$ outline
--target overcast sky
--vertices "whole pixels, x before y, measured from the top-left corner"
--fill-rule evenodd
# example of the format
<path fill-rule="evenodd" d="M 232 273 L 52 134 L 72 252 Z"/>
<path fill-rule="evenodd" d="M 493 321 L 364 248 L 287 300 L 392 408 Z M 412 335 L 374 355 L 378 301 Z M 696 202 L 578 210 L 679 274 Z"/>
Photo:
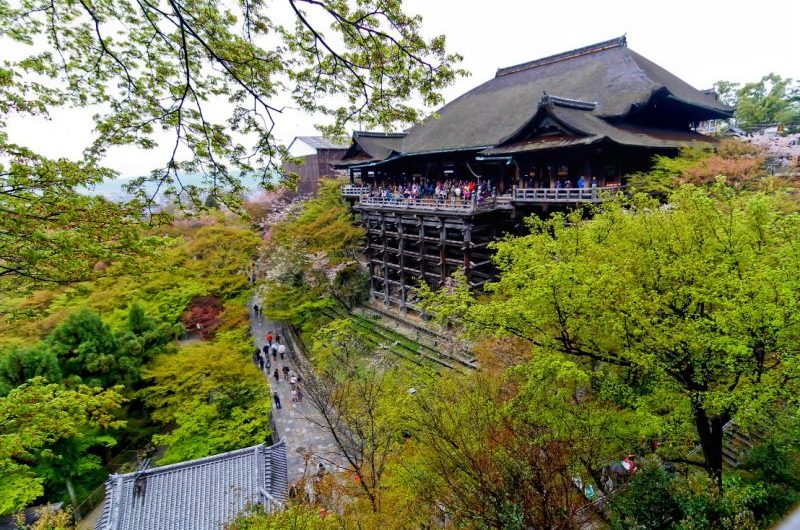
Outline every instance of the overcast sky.
<path fill-rule="evenodd" d="M 494 76 L 496 69 L 627 34 L 628 46 L 698 88 L 708 88 L 719 79 L 741 82 L 753 81 L 770 72 L 800 79 L 800 0 L 762 0 L 758 2 L 739 0 L 673 0 L 665 2 L 650 2 L 646 0 L 560 0 L 545 2 L 532 0 L 405 0 L 407 11 L 423 15 L 425 36 L 446 34 L 449 49 L 464 55 L 463 66 L 473 74 L 444 91 L 448 101 Z M 55 112 L 52 122 L 27 118 L 13 121 L 10 130 L 13 139 L 39 149 L 48 155 L 77 157 L 90 139 L 91 112 L 83 110 Z M 141 174 L 164 164 L 168 148 L 143 152 L 127 148 L 116 149 L 106 163 L 126 177 Z M 314 117 L 291 112 L 283 116 L 278 130 L 279 140 L 288 143 L 296 135 L 314 134 Z"/>

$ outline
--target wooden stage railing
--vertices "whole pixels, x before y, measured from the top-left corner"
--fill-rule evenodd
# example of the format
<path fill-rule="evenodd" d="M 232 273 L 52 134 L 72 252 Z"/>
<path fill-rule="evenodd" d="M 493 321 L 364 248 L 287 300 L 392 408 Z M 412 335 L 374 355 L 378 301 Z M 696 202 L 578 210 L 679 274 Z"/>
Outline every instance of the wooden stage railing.
<path fill-rule="evenodd" d="M 369 187 L 349 186 L 342 186 L 341 194 L 345 197 L 358 199 L 358 206 L 374 209 L 434 211 L 465 213 L 469 214 L 499 209 L 511 208 L 513 204 L 576 203 L 586 202 L 599 203 L 622 190 L 621 186 L 610 186 L 586 188 L 516 188 L 509 194 L 478 199 L 474 197 L 470 200 L 450 198 L 446 199 L 393 197 L 371 196 Z"/>
<path fill-rule="evenodd" d="M 517 203 L 565 203 L 588 202 L 600 202 L 606 198 L 609 194 L 615 194 L 621 190 L 621 186 L 607 186 L 603 187 L 577 188 L 516 188 L 513 192 L 513 201 Z"/>
<path fill-rule="evenodd" d="M 492 197 L 481 200 L 469 200 L 455 199 L 439 200 L 431 198 L 410 199 L 402 198 L 390 198 L 363 196 L 359 199 L 358 206 L 368 208 L 381 209 L 435 211 L 465 213 L 475 213 L 487 211 L 510 204 L 511 197 Z"/>
<path fill-rule="evenodd" d="M 369 194 L 371 189 L 365 186 L 360 186 L 344 185 L 341 189 L 342 196 L 350 198 L 356 198 L 364 196 Z"/>

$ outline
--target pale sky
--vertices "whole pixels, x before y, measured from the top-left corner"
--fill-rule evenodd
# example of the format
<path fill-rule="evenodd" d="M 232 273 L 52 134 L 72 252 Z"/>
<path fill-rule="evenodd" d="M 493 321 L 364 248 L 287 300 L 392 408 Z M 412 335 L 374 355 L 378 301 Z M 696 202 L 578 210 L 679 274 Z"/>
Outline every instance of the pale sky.
<path fill-rule="evenodd" d="M 758 2 L 739 0 L 673 0 L 665 2 L 649 2 L 645 0 L 565 0 L 545 2 L 530 0 L 405 0 L 407 12 L 421 14 L 424 20 L 423 33 L 427 36 L 445 34 L 449 50 L 464 55 L 463 66 L 472 73 L 444 91 L 447 102 L 492 77 L 496 69 L 627 34 L 629 47 L 698 88 L 710 88 L 715 81 L 723 79 L 738 82 L 754 81 L 772 71 L 785 77 L 800 78 L 800 0 L 762 0 Z M 70 110 L 54 112 L 52 122 L 29 118 L 12 120 L 9 129 L 12 139 L 39 149 L 46 155 L 77 157 L 89 141 L 91 128 L 91 110 Z M 105 163 L 125 176 L 142 174 L 165 164 L 169 145 L 161 149 L 142 152 L 131 148 L 115 149 Z M 313 126 L 316 118 L 289 110 L 280 118 L 278 139 L 288 144 L 294 136 L 316 134 Z"/>

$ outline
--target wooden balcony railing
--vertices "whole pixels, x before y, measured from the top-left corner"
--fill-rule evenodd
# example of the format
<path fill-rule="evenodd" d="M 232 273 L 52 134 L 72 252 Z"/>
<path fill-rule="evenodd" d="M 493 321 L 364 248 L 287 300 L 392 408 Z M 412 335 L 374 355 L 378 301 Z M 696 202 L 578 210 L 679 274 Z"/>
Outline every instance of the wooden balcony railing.
<path fill-rule="evenodd" d="M 386 198 L 382 196 L 370 196 L 370 187 L 349 186 L 342 186 L 341 193 L 345 197 L 358 199 L 357 206 L 373 209 L 408 210 L 437 211 L 464 213 L 468 214 L 488 211 L 496 209 L 511 209 L 515 204 L 600 202 L 622 190 L 621 186 L 611 186 L 588 188 L 515 188 L 511 194 L 478 199 L 474 197 L 470 200 L 449 198 L 444 200 L 427 197 L 418 199 L 401 197 Z"/>
<path fill-rule="evenodd" d="M 617 193 L 621 190 L 621 186 L 606 186 L 604 187 L 576 188 L 516 188 L 513 193 L 513 201 L 517 203 L 564 203 L 587 202 L 600 202 L 609 195 Z"/>
<path fill-rule="evenodd" d="M 501 197 L 492 197 L 481 200 L 471 200 L 453 199 L 439 200 L 432 198 L 409 199 L 403 198 L 395 198 L 389 199 L 380 197 L 360 196 L 358 206 L 373 209 L 410 210 L 435 211 L 466 213 L 475 213 L 489 211 L 496 208 L 505 206 L 510 204 L 511 196 Z"/>
<path fill-rule="evenodd" d="M 341 189 L 342 196 L 350 198 L 356 198 L 361 197 L 370 193 L 370 188 L 366 186 L 362 186 L 344 185 Z"/>

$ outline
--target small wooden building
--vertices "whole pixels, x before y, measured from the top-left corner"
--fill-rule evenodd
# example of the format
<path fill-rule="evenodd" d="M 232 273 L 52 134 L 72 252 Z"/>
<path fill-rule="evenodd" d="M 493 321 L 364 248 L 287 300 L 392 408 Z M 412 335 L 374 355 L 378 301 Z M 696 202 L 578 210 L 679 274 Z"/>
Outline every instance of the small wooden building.
<path fill-rule="evenodd" d="M 302 194 L 312 194 L 316 192 L 320 178 L 342 174 L 341 170 L 333 169 L 332 164 L 340 161 L 348 150 L 348 146 L 334 143 L 320 136 L 298 136 L 290 143 L 288 150 L 291 157 L 302 160 L 300 164 L 284 162 L 282 169 L 288 173 L 296 173 L 301 177 L 298 186 L 298 192 Z"/>

